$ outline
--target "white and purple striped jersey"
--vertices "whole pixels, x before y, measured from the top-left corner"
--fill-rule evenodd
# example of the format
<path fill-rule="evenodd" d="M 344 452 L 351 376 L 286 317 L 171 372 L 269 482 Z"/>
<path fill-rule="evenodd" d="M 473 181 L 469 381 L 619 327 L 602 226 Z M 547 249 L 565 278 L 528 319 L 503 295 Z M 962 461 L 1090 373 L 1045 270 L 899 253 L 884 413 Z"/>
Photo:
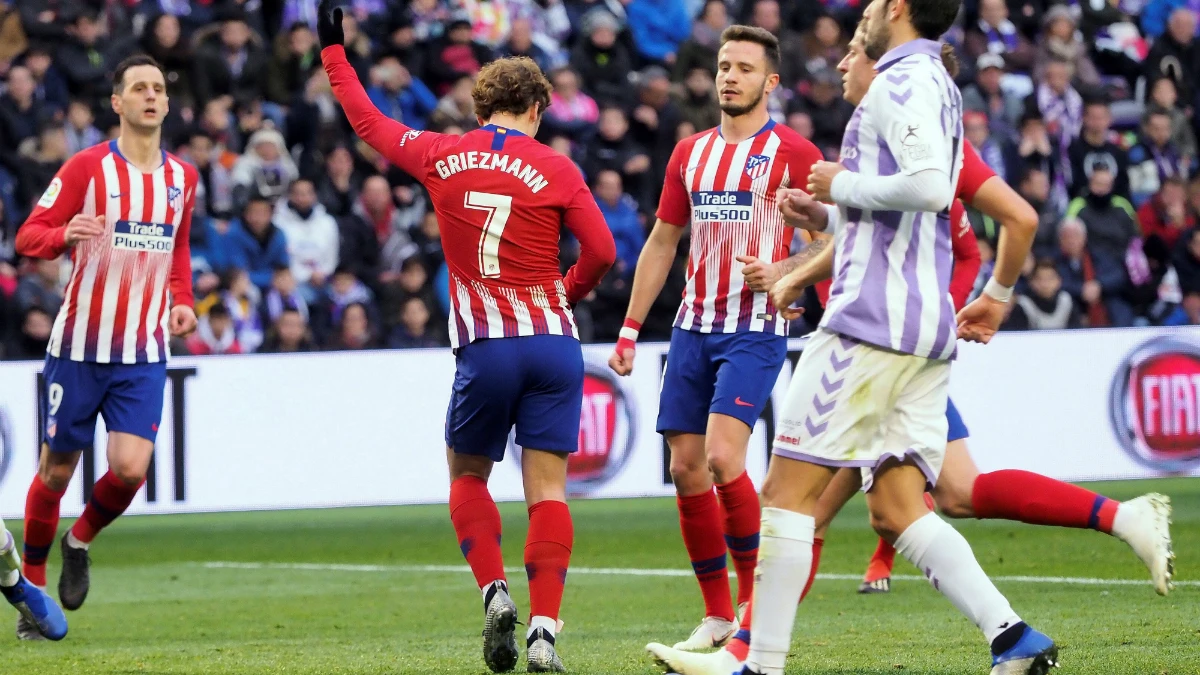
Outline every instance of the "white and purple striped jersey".
<path fill-rule="evenodd" d="M 835 238 L 834 280 L 821 328 L 876 346 L 918 356 L 944 360 L 953 358 L 956 345 L 955 311 L 949 292 L 952 268 L 952 248 L 949 208 L 939 213 L 862 209 L 840 206 L 842 225 Z M 840 160 L 847 169 L 863 176 L 911 175 L 931 168 L 945 173 L 949 185 L 956 185 L 962 161 L 962 105 L 960 92 L 942 64 L 939 42 L 917 39 L 890 50 L 876 63 L 878 74 L 845 130 Z"/>
<path fill-rule="evenodd" d="M 776 205 L 776 190 L 781 187 L 806 186 L 811 166 L 823 157 L 814 145 L 790 129 L 770 121 L 755 135 L 735 144 L 726 143 L 718 127 L 696 134 L 677 143 L 670 160 L 656 217 L 675 226 L 692 225 L 686 287 L 674 327 L 705 333 L 764 332 L 787 336 L 788 322 L 779 316 L 766 293 L 753 293 L 745 284 L 737 255 L 755 256 L 769 263 L 787 257 L 794 230 L 786 226 Z"/>

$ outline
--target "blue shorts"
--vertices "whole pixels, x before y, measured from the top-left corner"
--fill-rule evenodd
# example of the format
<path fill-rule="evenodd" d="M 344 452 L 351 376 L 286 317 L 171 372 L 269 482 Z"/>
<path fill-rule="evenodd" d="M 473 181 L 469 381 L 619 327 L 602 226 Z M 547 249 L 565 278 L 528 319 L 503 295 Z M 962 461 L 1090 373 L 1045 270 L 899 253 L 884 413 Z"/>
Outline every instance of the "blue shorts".
<path fill-rule="evenodd" d="M 488 457 L 496 462 L 503 461 L 510 432 L 516 425 L 516 443 L 522 447 L 546 451 L 573 453 L 578 449 L 584 375 L 581 344 L 571 336 L 535 335 L 521 337 L 478 340 L 457 350 L 455 380 L 446 419 L 446 443 L 455 453 Z"/>
<path fill-rule="evenodd" d="M 969 434 L 968 430 L 962 418 L 952 400 L 947 398 L 947 408 L 948 434 L 947 443 L 967 438 Z"/>
<path fill-rule="evenodd" d="M 45 389 L 40 399 L 45 421 L 42 439 L 53 452 L 71 452 L 93 448 L 98 414 L 102 415 L 108 431 L 132 434 L 155 442 L 162 413 L 167 372 L 166 363 L 112 364 L 74 361 L 47 356 L 44 369 Z"/>
<path fill-rule="evenodd" d="M 758 332 L 702 333 L 677 328 L 673 331 L 661 388 L 657 432 L 706 433 L 708 417 L 712 412 L 734 417 L 753 429 L 769 398 L 787 354 L 786 337 Z"/>

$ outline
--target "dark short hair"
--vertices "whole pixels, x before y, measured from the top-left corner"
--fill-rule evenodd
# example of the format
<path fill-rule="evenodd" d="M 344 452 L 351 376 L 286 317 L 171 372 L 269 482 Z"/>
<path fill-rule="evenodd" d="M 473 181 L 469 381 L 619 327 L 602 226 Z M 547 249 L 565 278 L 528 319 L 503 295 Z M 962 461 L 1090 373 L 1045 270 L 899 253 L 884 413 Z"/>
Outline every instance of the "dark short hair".
<path fill-rule="evenodd" d="M 486 120 L 498 113 L 521 115 L 537 104 L 539 116 L 544 113 L 549 105 L 552 86 L 536 63 L 527 57 L 508 57 L 493 61 L 482 68 L 472 90 L 475 113 L 482 119 Z"/>
<path fill-rule="evenodd" d="M 736 24 L 730 26 L 723 31 L 720 37 L 720 45 L 724 47 L 726 43 L 735 41 L 755 43 L 763 47 L 768 66 L 768 72 L 776 73 L 780 62 L 780 47 L 778 38 L 770 32 L 760 27 Z"/>
<path fill-rule="evenodd" d="M 210 307 L 207 315 L 211 318 L 221 317 L 230 318 L 230 313 L 228 307 L 222 302 L 217 302 Z"/>
<path fill-rule="evenodd" d="M 1040 258 L 1036 260 L 1033 270 L 1032 269 L 1031 276 L 1039 271 L 1048 270 L 1058 273 L 1057 267 L 1052 259 L 1048 258 Z"/>
<path fill-rule="evenodd" d="M 962 4 L 962 0 L 908 0 L 910 19 L 917 33 L 923 38 L 933 40 L 939 40 L 943 34 L 947 32 L 956 20 Z"/>
<path fill-rule="evenodd" d="M 165 83 L 165 71 L 160 63 L 155 59 L 147 54 L 142 53 L 132 55 L 126 58 L 119 63 L 114 70 L 112 81 L 114 94 L 121 94 L 124 89 L 126 72 L 133 68 L 143 66 L 152 66 L 157 69 L 163 74 Z"/>
<path fill-rule="evenodd" d="M 1171 118 L 1171 112 L 1162 106 L 1154 105 L 1150 105 L 1146 110 L 1143 116 L 1142 123 L 1147 124 L 1152 117 L 1159 116 L 1167 117 L 1169 121 Z"/>

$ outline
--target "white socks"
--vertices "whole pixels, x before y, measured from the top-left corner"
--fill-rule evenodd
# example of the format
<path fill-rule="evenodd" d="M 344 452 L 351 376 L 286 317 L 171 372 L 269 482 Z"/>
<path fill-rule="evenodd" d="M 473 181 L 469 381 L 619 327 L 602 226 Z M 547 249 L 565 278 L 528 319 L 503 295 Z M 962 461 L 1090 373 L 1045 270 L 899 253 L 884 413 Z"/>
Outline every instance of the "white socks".
<path fill-rule="evenodd" d="M 753 597 L 752 633 L 753 637 L 746 663 L 753 670 L 764 675 L 782 675 L 790 645 L 797 607 L 804 586 L 811 571 L 815 521 L 812 516 L 776 508 L 768 507 L 762 509 L 759 551 Z"/>
<path fill-rule="evenodd" d="M 20 580 L 21 559 L 16 549 L 15 542 L 10 532 L 3 528 L 3 524 L 0 520 L 0 530 L 3 530 L 3 538 L 0 538 L 3 542 L 0 546 L 0 586 L 7 587 L 12 587 Z"/>
<path fill-rule="evenodd" d="M 911 524 L 895 541 L 895 549 L 924 573 L 934 587 L 945 596 L 983 631 L 989 643 L 1011 626 L 1021 621 L 1006 599 L 992 583 L 975 558 L 967 541 L 954 529 L 934 513 L 930 513 Z M 755 606 L 755 619 L 759 609 Z"/>
<path fill-rule="evenodd" d="M 1114 516 L 1111 531 L 1112 535 L 1124 541 L 1128 541 L 1128 536 L 1139 524 L 1135 515 L 1131 513 L 1131 509 L 1126 507 L 1124 503 L 1118 503 Z"/>
<path fill-rule="evenodd" d="M 70 530 L 68 530 L 66 541 L 68 546 L 78 549 L 87 550 L 90 544 L 81 541 L 76 538 Z"/>
<path fill-rule="evenodd" d="M 551 637 L 555 637 L 558 622 L 554 619 L 544 616 L 532 616 L 527 630 L 526 639 L 532 636 L 536 629 L 541 628 L 545 630 Z"/>

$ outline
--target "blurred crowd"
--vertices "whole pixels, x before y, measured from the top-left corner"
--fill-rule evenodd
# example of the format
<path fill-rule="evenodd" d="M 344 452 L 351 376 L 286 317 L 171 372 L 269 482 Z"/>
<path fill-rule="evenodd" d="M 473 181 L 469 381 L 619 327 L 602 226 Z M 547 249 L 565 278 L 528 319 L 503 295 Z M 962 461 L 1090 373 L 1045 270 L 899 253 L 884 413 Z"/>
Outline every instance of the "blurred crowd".
<path fill-rule="evenodd" d="M 436 220 L 422 187 L 356 138 L 330 91 L 314 33 L 318 0 L 0 0 L 0 350 L 6 359 L 41 358 L 71 263 L 20 259 L 13 251 L 14 232 L 66 157 L 114 135 L 118 125 L 109 105 L 111 68 L 124 56 L 144 51 L 164 64 L 171 103 L 163 138 L 168 148 L 200 168 L 201 183 L 191 237 L 199 330 L 174 351 L 197 354 L 446 346 L 447 276 Z M 1200 173 L 1196 172 L 1200 93 L 1199 0 L 966 0 L 958 25 L 944 37 L 959 53 L 967 135 L 986 162 L 1039 210 L 1040 226 L 1008 327 L 1019 329 L 1200 323 Z M 714 83 L 719 33 L 732 22 L 755 24 L 781 37 L 781 84 L 768 100 L 772 117 L 812 140 L 832 160 L 854 107 L 842 100 L 841 75 L 835 70 L 867 0 L 344 0 L 347 52 L 376 106 L 414 128 L 460 134 L 476 127 L 469 91 L 479 67 L 497 56 L 526 55 L 540 64 L 556 88 L 539 139 L 574 159 L 591 187 L 618 245 L 615 269 L 576 311 L 584 341 L 615 341 L 623 318 L 636 261 L 653 218 L 668 158 L 676 141 L 720 121 Z M 643 339 L 668 339 L 686 270 L 686 237 L 670 279 L 642 331 Z M 984 261 L 979 288 L 990 272 L 999 225 L 970 211 Z M 564 233 L 562 265 L 571 265 L 577 244 Z M 807 322 L 820 319 L 811 297 Z"/>

